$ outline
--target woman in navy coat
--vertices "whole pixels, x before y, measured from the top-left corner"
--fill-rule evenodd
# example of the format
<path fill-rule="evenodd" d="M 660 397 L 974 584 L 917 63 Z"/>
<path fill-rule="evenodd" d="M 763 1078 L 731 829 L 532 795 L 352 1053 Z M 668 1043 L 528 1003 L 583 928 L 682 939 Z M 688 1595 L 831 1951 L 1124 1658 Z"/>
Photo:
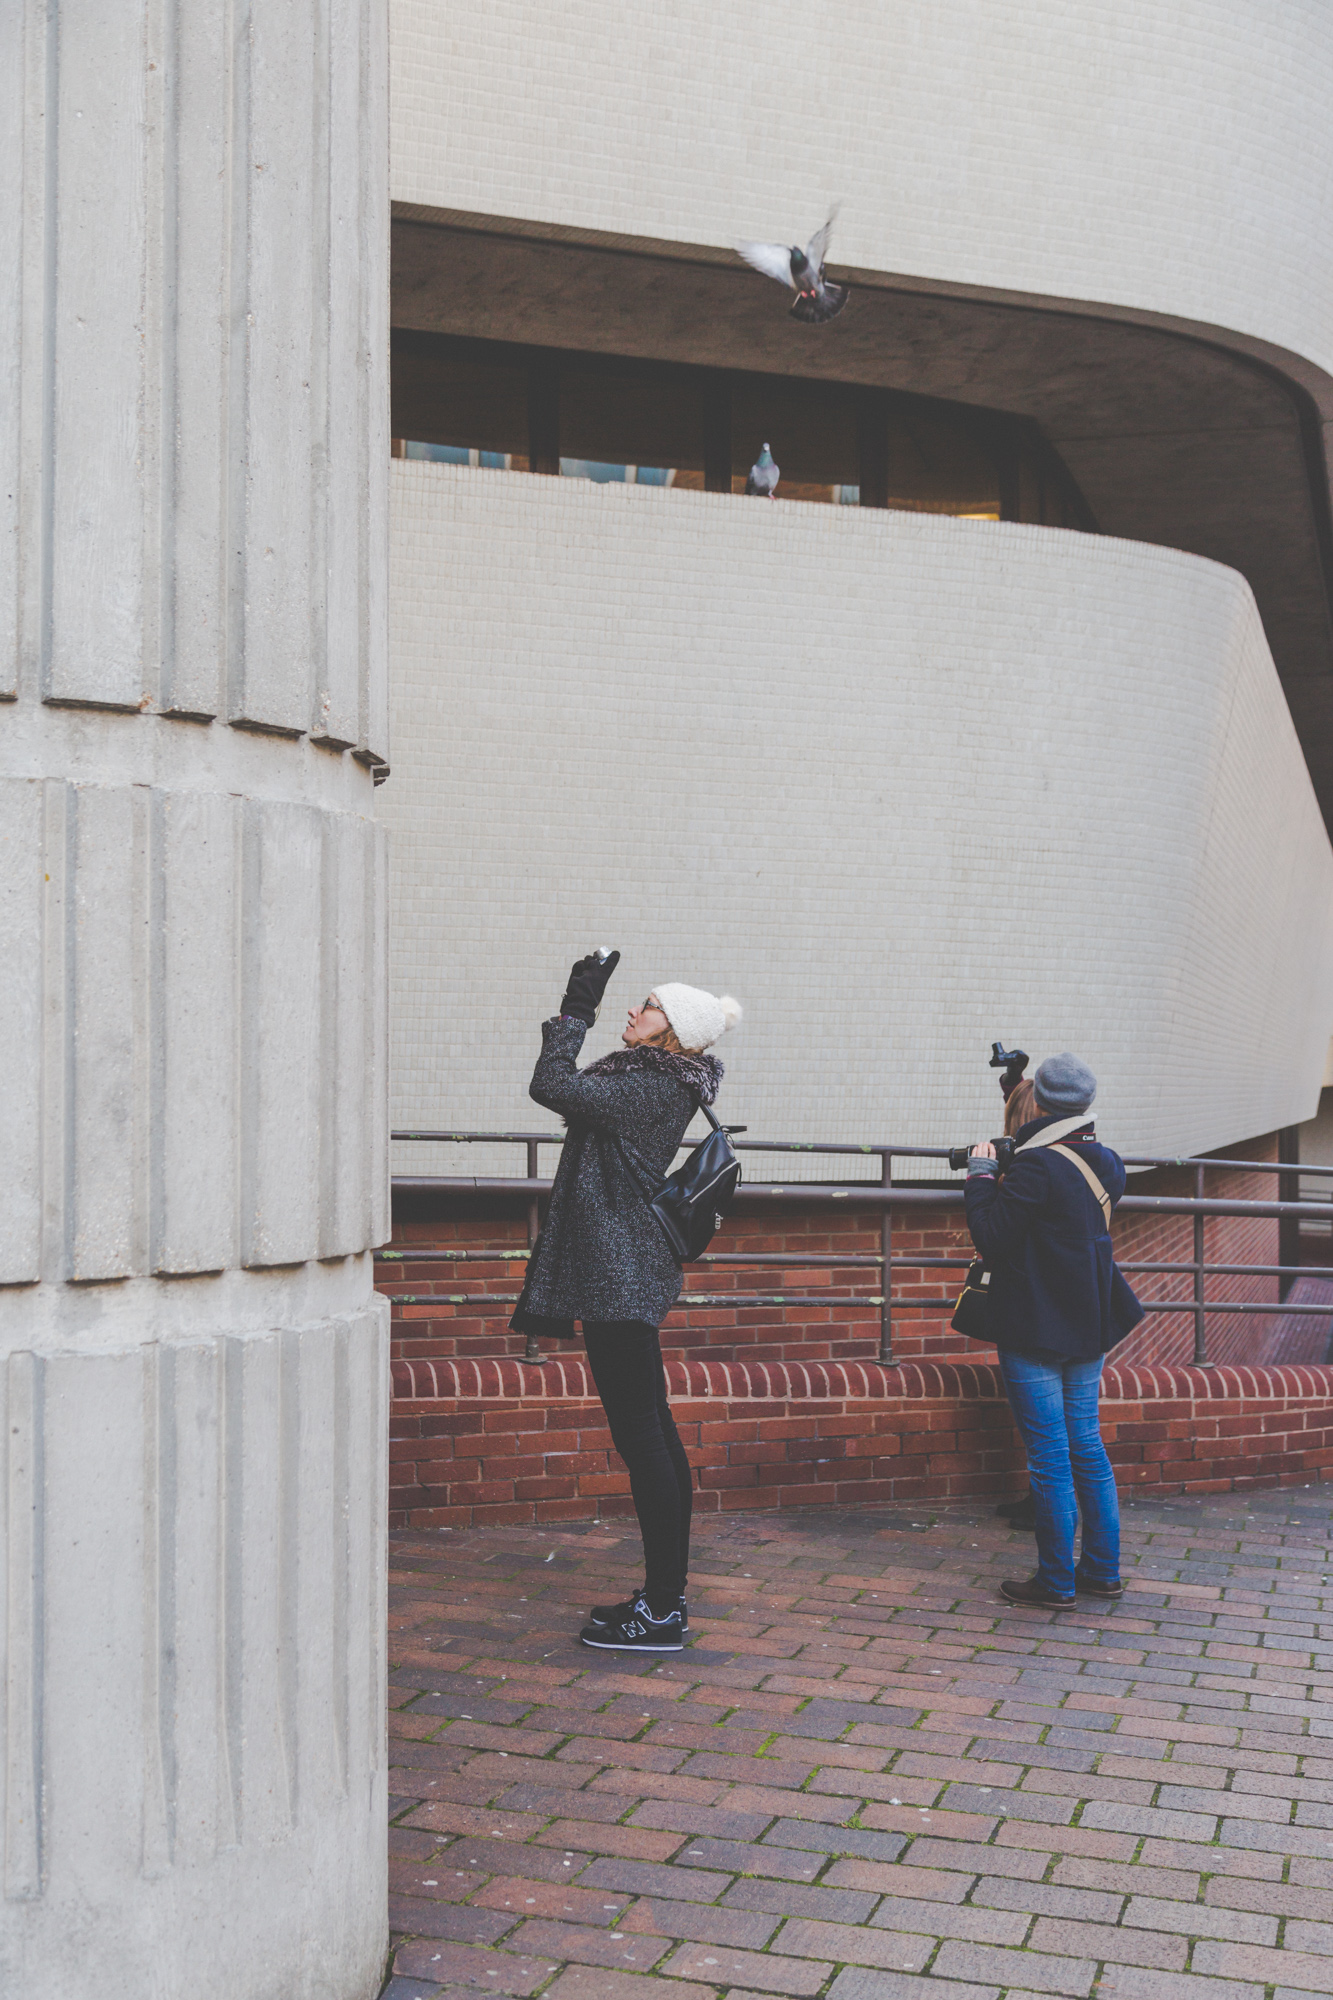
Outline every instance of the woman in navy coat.
<path fill-rule="evenodd" d="M 990 1273 L 988 1315 L 1010 1404 L 1028 1451 L 1039 1560 L 1034 1578 L 1001 1584 L 1010 1602 L 1049 1608 L 1072 1608 L 1079 1593 L 1101 1599 L 1120 1597 L 1118 1506 L 1112 1470 L 1099 1432 L 1098 1397 L 1105 1355 L 1144 1315 L 1113 1260 L 1109 1218 L 1125 1189 L 1125 1169 L 1118 1155 L 1097 1141 L 1091 1112 L 1097 1081 L 1083 1062 L 1066 1053 L 1043 1062 L 1034 1077 L 1038 1115 L 1018 1130 L 1013 1161 L 1002 1177 L 990 1143 L 972 1149 L 965 1195 L 969 1231 Z M 1083 1518 L 1082 1551 L 1075 1565 L 1074 1541 L 1079 1511 Z"/>

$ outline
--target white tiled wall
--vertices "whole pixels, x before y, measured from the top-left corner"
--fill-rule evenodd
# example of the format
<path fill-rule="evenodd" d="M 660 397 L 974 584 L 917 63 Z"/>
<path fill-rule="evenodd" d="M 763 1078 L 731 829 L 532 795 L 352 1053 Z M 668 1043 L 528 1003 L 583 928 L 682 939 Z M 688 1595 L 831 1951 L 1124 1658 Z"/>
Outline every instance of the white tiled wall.
<path fill-rule="evenodd" d="M 667 978 L 737 994 L 748 1018 L 725 1045 L 725 1112 L 763 1138 L 958 1142 L 997 1129 L 998 1092 L 984 1060 L 995 1036 L 1040 1055 L 1072 1047 L 1099 1072 L 1104 1135 L 1128 1152 L 1213 1147 L 1312 1115 L 1333 1020 L 1333 858 L 1248 587 L 1233 571 L 1176 552 L 1066 531 L 395 462 L 393 469 L 392 779 L 376 796 L 393 836 L 393 1121 L 453 1128 L 554 1129 L 525 1093 L 541 1018 L 555 1008 L 571 958 L 604 941 L 625 955 L 588 1053 L 613 1046 L 623 1006 Z M 415 1152 L 398 1148 L 397 1171 L 518 1171 L 518 1155 Z"/>
<path fill-rule="evenodd" d="M 864 268 L 1144 308 L 1237 329 L 1333 367 L 1333 12 L 1327 0 L 871 0 L 769 0 L 762 7 L 715 0 L 501 0 L 465 8 L 437 0 L 393 0 L 393 195 L 405 201 L 714 246 L 746 235 L 803 241 L 833 199 L 844 201 L 833 257 Z"/>

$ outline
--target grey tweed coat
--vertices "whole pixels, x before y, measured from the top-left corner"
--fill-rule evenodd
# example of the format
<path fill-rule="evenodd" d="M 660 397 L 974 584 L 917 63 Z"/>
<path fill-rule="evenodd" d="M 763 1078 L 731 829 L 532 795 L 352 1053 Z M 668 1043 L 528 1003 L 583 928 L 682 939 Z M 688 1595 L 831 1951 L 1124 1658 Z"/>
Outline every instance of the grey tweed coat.
<path fill-rule="evenodd" d="M 640 1190 L 653 1189 L 668 1170 L 700 1099 L 712 1105 L 722 1077 L 722 1064 L 709 1054 L 678 1055 L 646 1047 L 620 1049 L 579 1071 L 575 1061 L 588 1030 L 580 1019 L 562 1015 L 542 1023 L 543 1047 L 530 1083 L 531 1098 L 564 1117 L 569 1130 L 555 1176 L 539 1250 L 511 1325 L 518 1331 L 572 1338 L 574 1321 L 661 1323 L 680 1292 L 683 1274 Z M 621 1148 L 638 1171 L 636 1183 Z"/>

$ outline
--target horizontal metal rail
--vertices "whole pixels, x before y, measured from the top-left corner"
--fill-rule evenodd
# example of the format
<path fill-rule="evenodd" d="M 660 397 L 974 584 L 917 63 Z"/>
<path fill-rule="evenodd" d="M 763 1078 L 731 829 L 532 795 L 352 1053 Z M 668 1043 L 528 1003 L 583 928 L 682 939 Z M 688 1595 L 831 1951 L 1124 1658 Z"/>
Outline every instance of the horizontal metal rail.
<path fill-rule="evenodd" d="M 965 1204 L 963 1188 L 886 1187 L 873 1183 L 834 1187 L 819 1183 L 746 1184 L 740 1186 L 736 1200 L 753 1204 L 780 1201 L 820 1204 L 849 1203 L 860 1207 L 936 1210 L 961 1210 Z M 1142 1212 L 1199 1216 L 1224 1215 L 1268 1219 L 1290 1216 L 1333 1220 L 1333 1202 L 1270 1202 L 1177 1196 L 1135 1196 L 1126 1194 L 1117 1205 L 1117 1212 Z M 395 1176 L 393 1188 L 405 1191 L 460 1192 L 543 1195 L 551 1192 L 552 1180 L 539 1177 L 516 1177 Z"/>
<path fill-rule="evenodd" d="M 906 1158 L 948 1158 L 950 1147 L 915 1147 L 891 1143 L 781 1142 L 732 1138 L 735 1151 L 772 1152 Z M 1122 1156 L 1126 1166 L 1149 1168 L 1198 1168 L 1266 1173 L 1295 1173 L 1314 1176 L 1333 1176 L 1333 1165 L 1224 1159 L 1211 1156 Z M 499 1133 L 396 1130 L 389 1135 L 392 1141 L 439 1143 L 497 1143 L 535 1145 L 564 1145 L 565 1133 Z M 677 1150 L 688 1150 L 695 1142 L 686 1138 Z"/>
<path fill-rule="evenodd" d="M 1189 1297 L 1143 1299 L 1149 1313 L 1190 1313 L 1194 1321 L 1194 1361 L 1207 1366 L 1206 1321 L 1210 1314 L 1333 1318 L 1333 1304 L 1215 1300 L 1207 1296 L 1208 1280 L 1219 1277 L 1285 1278 L 1318 1273 L 1321 1267 L 1290 1264 L 1209 1264 L 1204 1257 L 1204 1223 L 1211 1216 L 1305 1221 L 1326 1224 L 1333 1220 L 1333 1199 L 1274 1200 L 1228 1199 L 1204 1192 L 1208 1172 L 1285 1174 L 1290 1177 L 1333 1177 L 1333 1164 L 1234 1160 L 1205 1157 L 1126 1156 L 1127 1167 L 1190 1169 L 1194 1184 L 1193 1194 L 1125 1194 L 1117 1210 L 1191 1219 L 1194 1256 L 1191 1260 L 1126 1262 L 1126 1272 L 1190 1278 Z M 879 1212 L 880 1253 L 709 1252 L 698 1262 L 740 1268 L 899 1271 L 955 1270 L 973 1261 L 967 1254 L 893 1254 L 894 1215 L 958 1212 L 965 1206 L 963 1184 L 893 1184 L 895 1162 L 947 1159 L 951 1148 L 872 1143 L 758 1141 L 733 1137 L 737 1152 L 874 1158 L 879 1166 L 878 1180 L 841 1182 L 745 1182 L 736 1197 L 744 1206 L 849 1204 Z M 553 1181 L 540 1173 L 539 1148 L 564 1143 L 564 1133 L 396 1130 L 391 1139 L 404 1143 L 517 1145 L 526 1150 L 524 1175 L 395 1175 L 394 1191 L 520 1196 L 527 1202 L 528 1245 L 484 1250 L 397 1246 L 378 1255 L 382 1265 L 526 1261 L 539 1229 L 541 1199 L 550 1193 Z M 881 1362 L 892 1362 L 892 1318 L 895 1310 L 940 1312 L 951 1304 L 952 1292 L 913 1297 L 827 1286 L 814 1291 L 683 1292 L 676 1310 L 777 1306 L 859 1306 L 879 1308 Z M 519 1295 L 488 1292 L 399 1294 L 402 1303 L 468 1306 L 480 1314 L 512 1308 Z M 541 1360 L 536 1342 L 528 1339 L 528 1359 Z"/>

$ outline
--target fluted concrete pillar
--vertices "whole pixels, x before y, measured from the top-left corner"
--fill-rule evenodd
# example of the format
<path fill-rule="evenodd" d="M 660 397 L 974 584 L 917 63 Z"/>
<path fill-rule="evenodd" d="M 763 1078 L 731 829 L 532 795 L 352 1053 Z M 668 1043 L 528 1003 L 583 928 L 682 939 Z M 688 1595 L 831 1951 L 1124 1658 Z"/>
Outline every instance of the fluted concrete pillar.
<path fill-rule="evenodd" d="M 0 994 L 0 1286 L 0 1988 L 9 2000 L 360 2000 L 376 1991 L 385 1945 L 382 1745 L 386 1332 L 368 1251 L 386 1235 L 384 855 L 371 810 L 374 770 L 385 758 L 387 343 L 386 35 L 381 0 L 17 0 L 0 11 L 0 249 L 5 385 L 0 397 Z"/>

